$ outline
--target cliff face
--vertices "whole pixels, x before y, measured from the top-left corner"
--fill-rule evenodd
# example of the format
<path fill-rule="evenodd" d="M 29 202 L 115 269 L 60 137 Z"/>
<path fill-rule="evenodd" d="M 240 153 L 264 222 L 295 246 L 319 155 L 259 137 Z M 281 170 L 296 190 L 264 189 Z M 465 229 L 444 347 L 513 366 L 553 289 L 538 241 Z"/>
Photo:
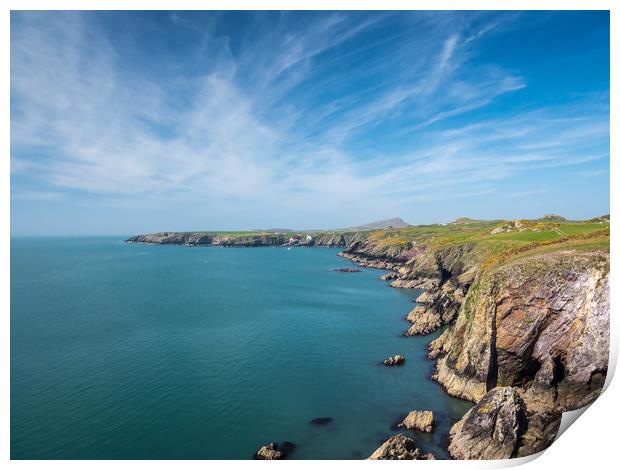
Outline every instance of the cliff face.
<path fill-rule="evenodd" d="M 482 277 L 472 286 L 454 325 L 429 346 L 431 357 L 439 357 L 435 377 L 451 394 L 476 401 L 495 386 L 516 386 L 522 389 L 530 408 L 535 407 L 547 411 L 565 411 L 585 406 L 597 396 L 603 384 L 607 369 L 609 345 L 609 256 L 602 253 L 582 253 L 562 251 L 514 261 Z"/>
<path fill-rule="evenodd" d="M 367 236 L 364 232 L 329 232 L 309 233 L 303 232 L 291 234 L 287 233 L 274 233 L 239 235 L 234 235 L 217 233 L 191 232 L 163 232 L 159 233 L 139 235 L 128 238 L 125 242 L 134 243 L 157 244 L 172 244 L 194 246 L 254 247 L 267 246 L 311 246 L 334 247 L 345 247 L 361 240 Z"/>
<path fill-rule="evenodd" d="M 609 254 L 604 251 L 555 250 L 547 253 L 518 250 L 514 259 L 494 264 L 488 262 L 489 256 L 480 256 L 480 247 L 464 245 L 449 245 L 438 249 L 417 247 L 387 258 L 393 272 L 383 278 L 392 280 L 393 287 L 416 287 L 428 289 L 416 301 L 417 305 L 406 318 L 413 324 L 404 335 L 425 335 L 444 325 L 449 325 L 442 335 L 429 345 L 429 358 L 438 360 L 433 379 L 442 384 L 448 394 L 478 403 L 451 429 L 449 452 L 455 458 L 482 459 L 519 457 L 542 451 L 552 443 L 558 430 L 562 412 L 577 409 L 590 404 L 602 390 L 606 376 L 609 351 Z M 381 266 L 381 253 L 376 250 L 363 251 L 349 249 L 345 255 L 354 261 Z"/>

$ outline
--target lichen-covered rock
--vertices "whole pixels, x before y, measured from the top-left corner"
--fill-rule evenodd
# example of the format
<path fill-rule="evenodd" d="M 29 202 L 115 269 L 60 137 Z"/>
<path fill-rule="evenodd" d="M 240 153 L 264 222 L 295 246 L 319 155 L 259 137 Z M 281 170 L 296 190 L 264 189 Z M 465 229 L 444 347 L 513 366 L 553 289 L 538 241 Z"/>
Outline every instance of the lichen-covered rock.
<path fill-rule="evenodd" d="M 457 459 L 504 459 L 516 456 L 519 445 L 519 438 L 526 431 L 525 408 L 522 400 L 515 389 L 511 387 L 497 387 L 487 394 L 459 421 L 452 428 L 450 432 L 450 443 L 448 449 L 451 456 Z"/>
<path fill-rule="evenodd" d="M 456 459 L 499 459 L 528 456 L 539 452 L 550 446 L 557 434 L 561 419 L 561 413 L 541 413 L 528 409 L 528 402 L 521 396 L 519 387 L 496 387 L 490 391 L 458 422 L 451 428 L 450 435 L 449 454 Z"/>
<path fill-rule="evenodd" d="M 398 366 L 404 364 L 405 360 L 405 358 L 401 355 L 394 355 L 396 356 L 391 356 L 383 361 L 383 364 L 387 366 Z"/>
<path fill-rule="evenodd" d="M 425 432 L 432 432 L 434 425 L 434 419 L 432 411 L 420 411 L 414 410 L 409 413 L 405 418 L 398 426 L 403 427 L 410 430 L 417 430 Z"/>
<path fill-rule="evenodd" d="M 414 440 L 401 434 L 399 434 L 388 438 L 369 458 L 369 460 L 421 460 L 422 455 L 415 445 Z"/>

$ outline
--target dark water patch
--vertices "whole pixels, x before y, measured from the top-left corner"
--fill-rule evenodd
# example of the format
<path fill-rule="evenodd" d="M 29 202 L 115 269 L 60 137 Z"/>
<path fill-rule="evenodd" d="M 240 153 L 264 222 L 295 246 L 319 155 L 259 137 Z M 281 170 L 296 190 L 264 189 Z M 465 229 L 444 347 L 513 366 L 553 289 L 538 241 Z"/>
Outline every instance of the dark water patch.
<path fill-rule="evenodd" d="M 310 421 L 310 424 L 320 426 L 324 426 L 333 422 L 333 418 L 327 417 L 322 417 L 320 418 L 315 418 Z"/>

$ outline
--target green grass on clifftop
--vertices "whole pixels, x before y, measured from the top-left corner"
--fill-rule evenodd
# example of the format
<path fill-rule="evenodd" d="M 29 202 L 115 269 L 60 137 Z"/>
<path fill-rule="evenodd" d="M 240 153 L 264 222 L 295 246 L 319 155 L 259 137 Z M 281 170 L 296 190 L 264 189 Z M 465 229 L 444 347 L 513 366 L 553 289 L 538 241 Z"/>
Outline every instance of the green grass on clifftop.
<path fill-rule="evenodd" d="M 358 240 L 365 240 L 379 251 L 397 255 L 415 249 L 439 253 L 442 249 L 461 245 L 465 248 L 464 261 L 471 265 L 477 264 L 487 268 L 515 258 L 537 253 L 545 253 L 558 250 L 609 251 L 610 236 L 609 223 L 609 215 L 583 221 L 570 221 L 558 216 L 547 216 L 541 219 L 527 220 L 505 220 L 485 221 L 462 218 L 448 224 L 421 225 L 395 229 L 387 229 L 356 231 L 352 230 L 304 231 L 244 231 L 190 232 L 199 235 L 217 235 L 232 239 L 243 237 L 256 237 L 277 235 L 304 238 L 307 234 L 313 237 L 329 235 L 355 235 Z M 169 235 L 164 232 L 156 235 Z"/>

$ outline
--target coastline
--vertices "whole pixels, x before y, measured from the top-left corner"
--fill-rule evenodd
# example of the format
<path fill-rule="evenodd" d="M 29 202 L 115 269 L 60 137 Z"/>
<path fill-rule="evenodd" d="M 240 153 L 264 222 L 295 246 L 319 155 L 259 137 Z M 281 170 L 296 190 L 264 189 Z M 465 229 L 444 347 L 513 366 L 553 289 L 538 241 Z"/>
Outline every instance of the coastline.
<path fill-rule="evenodd" d="M 606 376 L 609 347 L 609 235 L 608 220 L 603 217 L 591 221 L 565 222 L 560 231 L 556 221 L 474 222 L 446 229 L 440 226 L 378 231 L 299 234 L 229 236 L 188 233 L 167 233 L 133 237 L 127 241 L 199 245 L 215 243 L 221 246 L 268 246 L 281 242 L 280 246 L 328 246 L 345 248 L 339 255 L 360 266 L 388 270 L 381 278 L 393 287 L 423 289 L 407 319 L 412 325 L 404 336 L 424 336 L 445 327 L 442 333 L 428 344 L 428 358 L 436 363 L 431 379 L 441 385 L 446 394 L 472 402 L 472 408 L 453 426 L 449 436 L 448 451 L 453 459 L 496 459 L 527 456 L 542 451 L 552 443 L 557 433 L 562 412 L 577 409 L 592 403 L 601 391 Z M 424 458 L 410 453 L 412 444 L 393 436 L 383 446 L 402 453 L 401 458 Z M 497 427 L 509 431 L 506 439 L 497 439 Z"/>

